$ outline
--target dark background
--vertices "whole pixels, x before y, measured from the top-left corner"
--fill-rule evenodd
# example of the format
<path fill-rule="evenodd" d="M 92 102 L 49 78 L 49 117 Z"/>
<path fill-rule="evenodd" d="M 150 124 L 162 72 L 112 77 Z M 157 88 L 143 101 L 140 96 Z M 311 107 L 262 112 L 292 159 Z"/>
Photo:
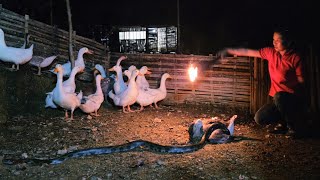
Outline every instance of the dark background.
<path fill-rule="evenodd" d="M 286 1 L 274 0 L 226 0 L 222 1 L 210 0 L 180 0 L 179 4 L 180 10 L 181 46 L 183 53 L 204 54 L 214 53 L 219 50 L 227 46 L 240 47 L 259 48 L 268 45 L 272 45 L 272 39 L 273 29 L 278 26 L 283 26 L 289 29 L 294 35 L 298 46 L 305 47 L 311 44 L 314 46 L 319 44 L 319 40 L 318 9 L 315 1 L 297 0 Z M 82 1 L 70 0 L 72 12 L 73 27 L 77 34 L 94 39 L 96 28 L 100 28 L 103 34 L 109 34 L 113 26 L 147 26 L 172 25 L 177 26 L 177 0 L 163 0 L 159 1 L 135 0 L 120 0 L 114 1 L 100 0 Z M 60 28 L 68 30 L 68 25 L 65 0 L 0 0 L 3 7 L 20 14 L 28 14 L 32 18 L 50 24 L 56 25 Z"/>

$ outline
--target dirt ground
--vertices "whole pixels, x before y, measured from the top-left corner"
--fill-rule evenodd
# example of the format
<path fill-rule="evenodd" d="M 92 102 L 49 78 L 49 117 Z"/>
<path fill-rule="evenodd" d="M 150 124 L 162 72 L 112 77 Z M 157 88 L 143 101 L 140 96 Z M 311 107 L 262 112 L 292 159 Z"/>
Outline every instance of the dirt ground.
<path fill-rule="evenodd" d="M 0 164 L 0 179 L 88 179 L 92 180 L 105 179 L 320 179 L 320 145 L 319 138 L 309 137 L 294 139 L 287 138 L 283 135 L 269 134 L 266 127 L 262 127 L 255 124 L 252 117 L 245 112 L 231 108 L 215 107 L 207 105 L 166 105 L 160 103 L 161 109 L 147 107 L 143 112 L 123 114 L 120 108 L 104 104 L 99 111 L 102 116 L 95 118 L 91 118 L 79 111 L 75 111 L 75 120 L 67 121 L 63 118 L 64 112 L 49 108 L 46 113 L 39 115 L 20 116 L 10 117 L 6 123 L 1 125 L 0 138 L 0 158 L 9 157 L 52 158 L 73 150 L 86 148 L 117 145 L 140 139 L 154 142 L 163 145 L 189 145 L 188 128 L 191 122 L 198 118 L 207 118 L 218 117 L 226 120 L 236 113 L 238 117 L 235 123 L 235 136 L 247 137 L 247 140 L 216 145 L 208 144 L 198 151 L 184 154 L 159 154 L 147 151 L 116 153 L 112 154 L 70 159 L 58 165 L 49 165 L 33 166 L 28 164 L 10 165 Z"/>

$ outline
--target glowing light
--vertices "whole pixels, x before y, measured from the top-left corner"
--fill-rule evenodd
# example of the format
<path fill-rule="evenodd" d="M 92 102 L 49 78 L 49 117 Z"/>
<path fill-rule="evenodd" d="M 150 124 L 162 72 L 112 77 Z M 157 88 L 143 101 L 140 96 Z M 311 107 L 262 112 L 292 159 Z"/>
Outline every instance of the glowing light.
<path fill-rule="evenodd" d="M 194 82 L 197 76 L 198 70 L 198 68 L 197 67 L 193 67 L 193 65 L 191 64 L 188 70 L 189 77 L 192 82 Z"/>

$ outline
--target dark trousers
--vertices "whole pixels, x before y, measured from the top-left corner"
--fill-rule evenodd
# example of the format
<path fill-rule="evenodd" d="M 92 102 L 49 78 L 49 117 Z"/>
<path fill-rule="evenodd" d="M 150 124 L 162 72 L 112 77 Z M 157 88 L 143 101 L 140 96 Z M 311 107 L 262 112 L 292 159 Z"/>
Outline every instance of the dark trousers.
<path fill-rule="evenodd" d="M 298 121 L 300 121 L 305 110 L 305 104 L 302 98 L 300 98 L 297 96 L 293 94 L 285 92 L 277 92 L 273 98 L 273 102 L 268 104 L 266 104 L 259 109 L 256 113 L 254 118 L 257 123 L 261 125 L 271 124 L 276 123 L 280 123 L 287 126 L 289 128 L 296 130 L 297 128 Z"/>

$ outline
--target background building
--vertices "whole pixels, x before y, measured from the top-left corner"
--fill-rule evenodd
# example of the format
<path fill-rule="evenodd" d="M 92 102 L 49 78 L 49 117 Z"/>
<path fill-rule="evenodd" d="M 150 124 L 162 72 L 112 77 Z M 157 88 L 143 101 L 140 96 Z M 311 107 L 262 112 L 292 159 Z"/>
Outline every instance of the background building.
<path fill-rule="evenodd" d="M 173 26 L 162 27 L 153 26 L 155 27 L 142 27 L 137 26 L 137 27 L 118 27 L 119 41 L 119 52 L 124 52 L 137 53 L 141 52 L 154 53 L 175 53 L 177 50 L 177 28 Z M 114 46 L 114 44 L 110 44 L 110 46 Z"/>

